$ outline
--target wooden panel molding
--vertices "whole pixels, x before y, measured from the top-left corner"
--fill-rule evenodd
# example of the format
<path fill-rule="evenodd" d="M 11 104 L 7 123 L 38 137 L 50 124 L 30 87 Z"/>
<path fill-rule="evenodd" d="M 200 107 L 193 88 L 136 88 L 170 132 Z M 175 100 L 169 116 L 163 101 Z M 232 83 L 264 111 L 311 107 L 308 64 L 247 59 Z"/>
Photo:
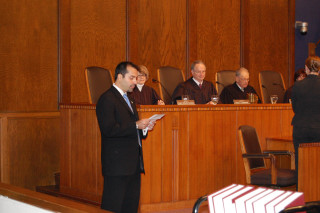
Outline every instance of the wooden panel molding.
<path fill-rule="evenodd" d="M 60 116 L 60 112 L 45 112 L 41 113 L 0 113 L 1 141 L 1 182 L 10 184 L 34 190 L 36 186 L 45 185 L 54 185 L 54 173 L 59 172 L 60 165 L 59 162 L 59 152 L 60 148 L 59 137 L 60 125 L 59 127 Z"/>
<path fill-rule="evenodd" d="M 317 143 L 308 143 L 300 144 L 299 149 L 299 160 L 298 181 L 299 179 L 298 191 L 304 192 L 305 200 L 306 202 L 320 200 L 320 165 L 319 160 L 320 146 L 320 142 Z"/>

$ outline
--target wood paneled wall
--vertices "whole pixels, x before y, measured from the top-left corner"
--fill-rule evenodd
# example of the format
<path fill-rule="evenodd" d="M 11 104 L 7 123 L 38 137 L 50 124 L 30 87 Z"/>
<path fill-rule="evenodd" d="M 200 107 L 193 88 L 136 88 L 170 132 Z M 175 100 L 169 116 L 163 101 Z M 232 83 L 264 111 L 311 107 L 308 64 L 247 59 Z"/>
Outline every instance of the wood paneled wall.
<path fill-rule="evenodd" d="M 88 102 L 88 95 L 85 89 L 85 80 L 84 71 L 87 66 L 102 66 L 109 69 L 113 72 L 117 63 L 123 60 L 130 60 L 138 64 L 143 64 L 147 66 L 150 72 L 150 78 L 155 78 L 157 67 L 169 65 L 180 68 L 184 71 L 186 77 L 190 77 L 189 67 L 193 61 L 199 59 L 203 60 L 207 66 L 207 80 L 214 82 L 216 72 L 220 70 L 236 69 L 243 65 L 248 68 L 251 74 L 251 83 L 259 92 L 258 83 L 258 71 L 269 69 L 278 71 L 283 74 L 286 84 L 288 84 L 293 64 L 294 18 L 294 1 L 286 0 L 267 0 L 263 1 L 245 0 L 230 0 L 226 1 L 214 0 L 178 0 L 174 1 L 166 0 L 123 0 L 119 1 L 109 0 L 78 1 L 74 0 L 60 1 L 61 35 L 61 52 L 62 102 Z M 155 84 L 150 81 L 146 83 L 157 89 Z"/>
<path fill-rule="evenodd" d="M 259 87 L 258 80 L 258 75 L 260 71 L 267 70 L 273 70 L 279 72 L 283 75 L 286 87 L 290 85 L 294 71 L 294 1 L 288 0 L 266 0 L 262 1 L 248 0 L 243 0 L 241 21 L 242 25 L 241 30 L 241 36 L 242 42 L 241 49 L 242 65 L 250 70 L 250 83 L 257 91 Z"/>
<path fill-rule="evenodd" d="M 237 0 L 220 1 L 218 0 L 197 0 L 195 1 L 189 0 L 189 7 L 188 19 L 189 25 L 188 29 L 189 41 L 188 46 L 189 52 L 188 57 L 189 65 L 195 60 L 200 59 L 204 61 L 207 67 L 206 79 L 215 82 L 215 73 L 220 70 L 234 70 L 240 68 L 240 9 L 241 1 Z M 188 65 L 188 71 L 190 68 Z"/>
<path fill-rule="evenodd" d="M 60 164 L 59 158 L 60 150 L 59 136 L 60 128 L 59 130 L 60 112 L 44 112 L 42 113 L 0 113 L 0 164 L 1 162 L 0 173 L 1 178 L 0 182 L 2 182 L 34 190 L 36 186 L 45 185 L 54 185 L 54 173 L 59 172 Z"/>
<path fill-rule="evenodd" d="M 58 37 L 57 24 L 58 26 L 57 0 L 37 0 L 29 1 L 11 0 L 13 1 L 0 0 L 0 82 L 0 111 L 49 111 L 56 110 L 58 106 L 57 102 L 58 98 L 57 63 L 58 57 L 57 51 L 58 47 L 57 43 Z"/>
<path fill-rule="evenodd" d="M 114 70 L 118 63 L 126 59 L 126 0 L 93 0 L 89 1 L 83 0 L 59 0 L 60 20 L 61 46 L 61 100 L 64 102 L 88 102 L 88 97 L 85 79 L 85 68 L 89 66 L 99 66 Z"/>
<path fill-rule="evenodd" d="M 156 69 L 160 67 L 169 65 L 184 70 L 186 69 L 187 37 L 187 7 L 186 0 L 178 0 L 174 1 L 166 0 L 153 0 L 149 1 L 143 0 L 136 0 L 132 1 L 128 1 L 128 11 L 129 15 L 128 20 L 128 59 L 136 63 L 145 65 L 148 67 L 150 74 L 150 78 L 156 78 Z"/>
<path fill-rule="evenodd" d="M 80 0 L 50 0 L 46 1 L 36 0 L 31 4 L 16 0 L 10 1 L 0 0 L 0 37 L 0 80 L 0 111 L 49 111 L 57 109 L 57 102 L 88 102 L 84 72 L 86 66 L 100 66 L 113 70 L 120 61 L 130 60 L 138 64 L 145 64 L 149 69 L 151 78 L 156 77 L 156 69 L 161 66 L 170 65 L 182 69 L 185 73 L 186 77 L 190 77 L 190 64 L 197 59 L 202 59 L 207 65 L 207 80 L 214 81 L 216 71 L 227 69 L 236 69 L 241 66 L 247 67 L 251 73 L 251 83 L 258 91 L 258 72 L 262 70 L 276 70 L 283 74 L 287 87 L 293 70 L 294 42 L 294 0 L 266 0 L 262 1 L 248 0 L 229 0 L 225 1 L 215 0 L 94 0 L 90 1 Z M 147 84 L 156 87 L 150 80 Z"/>

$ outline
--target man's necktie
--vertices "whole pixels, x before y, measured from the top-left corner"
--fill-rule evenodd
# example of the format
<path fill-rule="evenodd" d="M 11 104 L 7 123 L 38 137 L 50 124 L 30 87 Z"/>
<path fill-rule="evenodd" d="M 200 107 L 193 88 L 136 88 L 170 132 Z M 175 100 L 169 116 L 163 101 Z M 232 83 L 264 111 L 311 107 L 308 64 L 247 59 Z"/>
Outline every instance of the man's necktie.
<path fill-rule="evenodd" d="M 125 100 L 132 112 L 133 112 L 133 109 L 132 108 L 128 97 L 127 94 L 124 94 L 123 96 Z M 141 142 L 139 132 L 139 130 L 137 129 L 138 143 L 141 148 Z"/>
<path fill-rule="evenodd" d="M 202 88 L 202 84 L 200 82 L 199 86 L 200 90 Z"/>
<path fill-rule="evenodd" d="M 133 110 L 128 97 L 127 94 L 124 94 L 123 96 L 125 100 L 132 112 L 133 112 Z"/>

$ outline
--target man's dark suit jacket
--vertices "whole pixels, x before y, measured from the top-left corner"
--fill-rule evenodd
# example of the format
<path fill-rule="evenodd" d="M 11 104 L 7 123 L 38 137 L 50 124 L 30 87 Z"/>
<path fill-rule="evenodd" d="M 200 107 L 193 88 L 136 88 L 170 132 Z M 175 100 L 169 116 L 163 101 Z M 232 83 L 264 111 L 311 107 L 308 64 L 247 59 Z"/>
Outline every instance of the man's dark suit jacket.
<path fill-rule="evenodd" d="M 308 75 L 305 79 L 295 82 L 292 91 L 292 107 L 295 114 L 292 121 L 292 125 L 297 127 L 312 128 L 320 128 L 320 77 L 313 75 Z"/>
<path fill-rule="evenodd" d="M 136 171 L 140 159 L 140 171 L 144 173 L 142 153 L 142 149 L 138 143 L 138 131 L 140 135 L 140 140 L 143 136 L 141 130 L 137 131 L 135 122 L 139 120 L 137 111 L 133 100 L 131 98 L 130 100 L 133 111 L 133 113 L 122 96 L 116 88 L 113 86 L 103 94 L 102 94 L 96 106 L 96 113 L 101 133 L 101 152 L 102 174 L 112 176 L 133 175 Z"/>

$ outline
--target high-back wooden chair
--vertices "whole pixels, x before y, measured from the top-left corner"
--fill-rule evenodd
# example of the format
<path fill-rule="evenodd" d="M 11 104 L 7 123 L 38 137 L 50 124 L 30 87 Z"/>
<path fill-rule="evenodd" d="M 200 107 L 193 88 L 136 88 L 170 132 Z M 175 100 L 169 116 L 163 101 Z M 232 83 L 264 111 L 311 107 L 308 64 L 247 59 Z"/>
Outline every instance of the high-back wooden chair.
<path fill-rule="evenodd" d="M 261 71 L 259 74 L 259 82 L 260 90 L 262 98 L 262 103 L 270 103 L 270 96 L 273 95 L 278 95 L 278 103 L 282 103 L 283 99 L 286 89 L 282 74 L 278 72 L 274 71 Z"/>
<path fill-rule="evenodd" d="M 166 103 L 164 104 L 171 104 L 172 100 L 172 95 L 174 91 L 178 84 L 185 81 L 185 77 L 183 73 L 180 69 L 168 66 L 162 66 L 164 67 L 160 67 L 157 71 L 157 75 L 159 83 L 159 87 L 160 95 L 161 99 Z"/>
<path fill-rule="evenodd" d="M 255 129 L 250 126 L 244 125 L 240 126 L 238 130 L 239 138 L 245 170 L 247 184 L 260 185 L 267 186 L 282 187 L 291 186 L 296 184 L 296 175 L 294 163 L 294 154 L 286 150 L 268 150 L 262 151 L 261 148 L 259 139 Z M 275 155 L 291 155 L 291 169 L 280 169 L 275 167 Z M 270 159 L 270 167 L 267 168 L 266 159 Z"/>
<path fill-rule="evenodd" d="M 94 104 L 96 104 L 99 98 L 102 94 L 103 93 L 112 86 L 113 82 L 112 74 L 111 73 L 108 69 L 105 69 L 101 67 L 89 67 L 85 69 L 86 79 L 87 88 L 89 99 L 89 103 Z"/>
<path fill-rule="evenodd" d="M 236 79 L 236 75 L 235 77 L 236 71 L 234 70 L 220 70 L 222 71 L 218 71 L 215 76 L 216 86 L 217 91 L 218 95 L 220 95 L 223 88 L 229 85 L 234 83 Z"/>

